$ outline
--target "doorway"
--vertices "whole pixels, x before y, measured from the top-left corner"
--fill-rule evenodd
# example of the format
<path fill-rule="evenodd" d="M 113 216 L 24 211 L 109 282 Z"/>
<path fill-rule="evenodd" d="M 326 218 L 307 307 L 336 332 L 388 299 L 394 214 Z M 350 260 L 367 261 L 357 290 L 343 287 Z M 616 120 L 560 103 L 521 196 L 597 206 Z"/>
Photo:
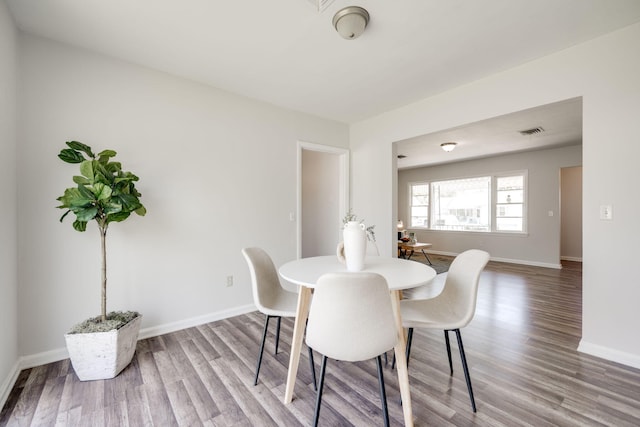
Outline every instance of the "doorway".
<path fill-rule="evenodd" d="M 561 217 L 560 259 L 564 260 L 582 262 L 582 166 L 561 168 L 560 175 L 561 187 L 560 191 L 561 197 L 560 207 Z"/>
<path fill-rule="evenodd" d="M 335 254 L 336 246 L 340 238 L 339 233 L 342 218 L 347 214 L 349 198 L 349 150 L 305 142 L 298 142 L 298 230 L 297 257 L 302 258 L 314 256 Z"/>

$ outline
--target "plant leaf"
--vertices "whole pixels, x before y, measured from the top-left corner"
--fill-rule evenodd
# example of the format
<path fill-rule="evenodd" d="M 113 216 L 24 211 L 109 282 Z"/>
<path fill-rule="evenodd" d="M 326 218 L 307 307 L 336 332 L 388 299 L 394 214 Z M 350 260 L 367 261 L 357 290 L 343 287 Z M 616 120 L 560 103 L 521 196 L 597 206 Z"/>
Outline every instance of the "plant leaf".
<path fill-rule="evenodd" d="M 62 222 L 63 222 L 64 218 L 71 212 L 71 210 L 67 210 L 61 217 L 59 221 Z"/>
<path fill-rule="evenodd" d="M 90 184 L 89 180 L 86 178 L 82 176 L 74 176 L 73 179 L 74 183 L 79 184 L 86 185 Z"/>
<path fill-rule="evenodd" d="M 84 232 L 86 229 L 87 222 L 76 220 L 75 222 L 74 220 L 73 227 L 74 229 L 80 232 Z"/>
<path fill-rule="evenodd" d="M 111 215 L 118 212 L 122 211 L 122 205 L 113 201 L 109 201 L 108 203 L 103 204 L 103 211 L 106 216 Z"/>
<path fill-rule="evenodd" d="M 105 185 L 105 184 L 98 182 L 93 185 L 93 193 L 98 201 L 102 201 L 106 200 L 110 198 L 112 194 L 112 191 L 110 187 Z"/>
<path fill-rule="evenodd" d="M 85 160 L 84 156 L 80 153 L 72 149 L 63 149 L 58 155 L 59 158 L 64 161 L 68 163 L 80 163 L 84 161 L 86 161 Z"/>
<path fill-rule="evenodd" d="M 95 156 L 92 151 L 91 149 L 92 148 L 87 145 L 77 141 L 69 141 L 65 143 L 73 150 L 81 151 L 87 154 L 88 157 L 94 158 Z"/>
<path fill-rule="evenodd" d="M 138 209 L 134 210 L 136 211 L 134 212 L 140 216 L 145 216 L 147 211 L 145 207 L 141 205 Z"/>
<path fill-rule="evenodd" d="M 93 165 L 93 161 L 87 160 L 81 163 L 80 167 L 80 171 L 83 176 L 87 178 L 88 178 L 89 182 L 91 183 L 95 182 L 95 174 Z"/>
<path fill-rule="evenodd" d="M 82 190 L 87 190 L 82 186 L 78 188 L 70 188 L 66 189 L 64 195 L 57 199 L 63 204 L 57 208 L 70 208 L 73 210 L 79 207 L 83 207 L 92 203 L 94 198 L 90 192 L 88 198 L 86 194 L 83 194 Z"/>
<path fill-rule="evenodd" d="M 111 157 L 115 157 L 117 153 L 113 150 L 107 150 L 109 149 L 105 150 L 104 150 L 98 154 L 99 161 L 102 163 L 107 163 Z"/>
<path fill-rule="evenodd" d="M 74 213 L 76 214 L 77 221 L 83 222 L 87 222 L 95 218 L 98 212 L 98 211 L 97 207 L 93 206 L 91 206 L 87 208 L 82 208 L 74 209 Z"/>
<path fill-rule="evenodd" d="M 130 212 L 129 212 L 122 211 L 117 213 L 111 214 L 107 216 L 107 222 L 119 222 L 123 221 L 129 217 L 130 216 Z"/>

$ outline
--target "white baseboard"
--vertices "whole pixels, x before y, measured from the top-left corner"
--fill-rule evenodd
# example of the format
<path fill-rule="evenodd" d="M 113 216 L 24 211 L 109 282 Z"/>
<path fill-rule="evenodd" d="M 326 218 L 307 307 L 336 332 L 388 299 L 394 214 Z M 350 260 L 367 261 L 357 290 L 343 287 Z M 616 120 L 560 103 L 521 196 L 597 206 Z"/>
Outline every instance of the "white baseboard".
<path fill-rule="evenodd" d="M 179 321 L 142 329 L 139 334 L 138 340 L 144 339 L 216 321 L 255 311 L 256 309 L 255 305 L 250 304 L 230 309 L 195 317 Z M 0 408 L 2 408 L 21 371 L 27 369 L 65 359 L 69 357 L 66 348 L 59 348 L 39 353 L 20 357 L 17 361 L 9 375 L 0 386 Z"/>
<path fill-rule="evenodd" d="M 549 268 L 557 269 L 561 269 L 562 265 L 558 263 L 558 264 L 524 260 L 493 257 L 492 257 L 489 259 L 492 261 L 516 264 L 535 266 Z M 443 255 L 450 256 L 457 256 L 458 254 L 456 253 L 440 251 L 434 251 L 430 250 L 425 252 L 429 254 Z"/>
<path fill-rule="evenodd" d="M 144 339 L 169 333 L 188 328 L 216 321 L 255 311 L 256 309 L 255 305 L 251 304 L 230 309 L 195 317 L 162 325 L 141 329 L 138 340 Z"/>
<path fill-rule="evenodd" d="M 616 350 L 581 340 L 577 350 L 580 352 L 584 353 L 618 363 L 640 369 L 640 356 Z"/>
<path fill-rule="evenodd" d="M 579 257 L 561 256 L 561 260 L 571 261 L 578 262 L 582 262 L 582 258 L 580 257 Z"/>
<path fill-rule="evenodd" d="M 18 360 L 12 368 L 4 382 L 0 386 L 0 409 L 3 408 L 16 381 L 20 372 Z"/>

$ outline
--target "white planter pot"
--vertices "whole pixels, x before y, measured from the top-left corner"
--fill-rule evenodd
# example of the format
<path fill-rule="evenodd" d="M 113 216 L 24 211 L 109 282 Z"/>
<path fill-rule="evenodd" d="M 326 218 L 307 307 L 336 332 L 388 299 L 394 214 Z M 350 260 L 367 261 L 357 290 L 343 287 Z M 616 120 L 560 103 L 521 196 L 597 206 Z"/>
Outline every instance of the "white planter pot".
<path fill-rule="evenodd" d="M 106 332 L 77 334 L 65 334 L 65 338 L 68 352 L 74 370 L 81 381 L 107 379 L 114 378 L 130 363 L 135 352 L 142 316 L 138 316 L 120 329 Z"/>

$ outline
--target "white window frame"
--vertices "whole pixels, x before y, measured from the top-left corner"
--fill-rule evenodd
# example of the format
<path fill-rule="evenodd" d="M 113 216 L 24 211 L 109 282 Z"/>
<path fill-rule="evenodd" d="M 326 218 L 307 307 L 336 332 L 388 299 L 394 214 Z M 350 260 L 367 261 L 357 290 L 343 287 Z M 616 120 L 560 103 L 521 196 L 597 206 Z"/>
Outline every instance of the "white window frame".
<path fill-rule="evenodd" d="M 430 229 L 431 221 L 431 183 L 428 181 L 418 181 L 409 183 L 408 194 L 408 217 L 406 223 L 407 224 L 406 228 L 408 229 L 412 228 L 425 230 Z M 428 188 L 427 219 L 427 226 L 412 226 L 412 210 L 413 206 L 412 202 L 413 198 L 413 187 L 418 185 L 426 185 Z"/>
<path fill-rule="evenodd" d="M 436 232 L 498 234 L 523 235 L 528 233 L 528 199 L 529 195 L 528 182 L 528 170 L 518 170 L 513 171 L 485 174 L 480 174 L 472 176 L 451 178 L 441 178 L 430 180 L 417 181 L 408 183 L 407 198 L 407 220 L 406 218 L 407 229 L 426 230 Z M 483 177 L 489 177 L 491 182 L 489 206 L 489 231 L 451 230 L 432 229 L 432 219 L 434 214 L 432 211 L 434 205 L 432 199 L 433 195 L 432 182 L 451 181 Z M 496 231 L 497 223 L 496 219 L 498 202 L 497 193 L 497 178 L 509 177 L 512 176 L 523 176 L 522 229 L 513 231 L 507 230 Z M 429 185 L 428 218 L 428 226 L 411 226 L 412 201 L 413 185 Z"/>
<path fill-rule="evenodd" d="M 492 233 L 507 234 L 526 234 L 528 229 L 528 170 L 520 170 L 518 171 L 496 173 L 492 175 L 492 202 L 491 206 L 492 210 L 491 216 L 492 220 Z M 511 177 L 513 176 L 523 176 L 522 226 L 522 230 L 515 231 L 503 230 L 497 231 L 497 207 L 498 203 L 497 190 L 497 178 Z"/>

